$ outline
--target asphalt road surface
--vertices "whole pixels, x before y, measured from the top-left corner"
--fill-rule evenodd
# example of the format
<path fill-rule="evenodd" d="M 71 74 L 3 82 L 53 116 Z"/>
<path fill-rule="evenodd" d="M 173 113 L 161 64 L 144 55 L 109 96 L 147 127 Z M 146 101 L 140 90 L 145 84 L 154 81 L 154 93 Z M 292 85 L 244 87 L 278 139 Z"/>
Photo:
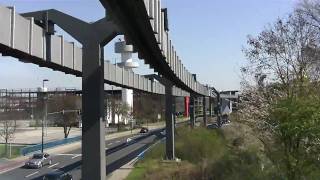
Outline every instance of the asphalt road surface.
<path fill-rule="evenodd" d="M 128 136 L 114 139 L 106 141 L 106 161 L 107 165 L 106 169 L 108 175 L 115 170 L 119 168 L 123 165 L 127 163 L 136 157 L 144 150 L 157 141 L 165 137 L 161 132 L 165 129 L 162 128 L 151 131 L 146 134 L 133 136 Z M 72 174 L 74 180 L 78 180 L 81 176 L 81 149 L 77 149 L 63 154 L 52 154 L 52 165 L 47 165 L 39 169 L 29 169 L 24 167 L 20 167 L 12 170 L 0 175 L 0 180 L 21 180 L 34 179 L 38 180 L 42 179 L 44 175 L 53 171 L 60 170 Z M 131 141 L 127 142 L 130 137 Z"/>

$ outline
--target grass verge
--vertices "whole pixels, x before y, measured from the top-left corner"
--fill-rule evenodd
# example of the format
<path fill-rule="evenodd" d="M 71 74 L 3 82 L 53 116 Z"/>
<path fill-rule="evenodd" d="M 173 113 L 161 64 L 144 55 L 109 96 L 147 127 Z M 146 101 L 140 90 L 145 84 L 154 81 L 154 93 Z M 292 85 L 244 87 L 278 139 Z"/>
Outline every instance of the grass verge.
<path fill-rule="evenodd" d="M 26 146 L 20 146 L 12 145 L 11 150 L 11 157 L 10 154 L 10 147 L 8 144 L 7 149 L 7 154 L 6 152 L 6 148 L 5 144 L 0 144 L 0 158 L 11 158 L 9 159 L 15 158 L 21 155 L 20 152 L 21 149 L 25 147 Z"/>
<path fill-rule="evenodd" d="M 279 178 L 269 160 L 262 154 L 263 147 L 250 131 L 247 127 L 238 124 L 230 125 L 222 129 L 214 130 L 210 130 L 203 128 L 199 128 L 191 129 L 187 127 L 178 128 L 176 132 L 176 156 L 183 160 L 179 163 L 162 161 L 165 155 L 165 144 L 161 143 L 157 145 L 145 155 L 144 159 L 138 162 L 133 170 L 126 179 L 130 180 L 147 179 L 153 180 L 168 179 L 186 180 L 207 179 L 271 179 Z"/>

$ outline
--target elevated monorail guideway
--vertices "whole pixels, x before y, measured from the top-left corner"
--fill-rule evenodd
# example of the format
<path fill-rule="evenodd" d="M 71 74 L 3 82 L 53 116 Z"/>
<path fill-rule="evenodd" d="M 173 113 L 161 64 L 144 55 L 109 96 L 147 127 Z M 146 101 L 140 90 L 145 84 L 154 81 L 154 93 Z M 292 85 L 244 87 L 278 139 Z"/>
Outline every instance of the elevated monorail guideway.
<path fill-rule="evenodd" d="M 177 86 L 191 93 L 202 96 L 211 96 L 209 88 L 203 85 L 194 79 L 191 73 L 186 69 L 176 51 L 172 41 L 171 41 L 169 36 L 168 19 L 167 9 L 161 9 L 161 0 L 100 0 L 106 9 L 108 14 L 115 19 L 115 23 L 123 30 L 125 34 L 136 49 L 140 58 L 145 60 L 145 62 L 151 66 L 158 73 L 171 81 Z"/>
<path fill-rule="evenodd" d="M 174 147 L 174 96 L 190 96 L 191 124 L 194 124 L 194 100 L 195 96 L 210 97 L 216 96 L 210 87 L 200 84 L 196 79 L 196 75 L 192 74 L 186 69 L 176 51 L 169 37 L 167 10 L 161 8 L 161 0 L 99 0 L 106 7 L 108 16 L 93 23 L 88 23 L 63 13 L 56 10 L 49 10 L 27 13 L 23 14 L 24 18 L 15 12 L 14 8 L 8 8 L 0 6 L 0 51 L 2 55 L 15 57 L 24 62 L 32 63 L 49 68 L 82 77 L 83 106 L 82 120 L 83 124 L 82 133 L 82 179 L 105 179 L 106 171 L 105 164 L 105 156 L 104 107 L 103 103 L 104 93 L 104 83 L 151 93 L 162 94 L 166 95 L 166 134 L 167 138 L 166 155 L 168 160 L 175 160 Z M 145 62 L 158 73 L 158 77 L 153 79 L 146 78 L 124 68 L 119 67 L 103 60 L 103 47 L 107 44 L 117 35 L 125 35 L 126 42 L 125 46 L 131 46 Z M 73 43 L 65 41 L 63 37 L 54 35 L 54 23 L 81 43 L 83 48 L 78 47 Z M 204 119 L 207 114 L 204 110 Z M 157 78 L 160 82 L 153 80 Z"/>
<path fill-rule="evenodd" d="M 167 135 L 166 154 L 167 159 L 171 160 L 175 160 L 174 147 L 174 129 L 172 123 L 174 120 L 174 116 L 172 114 L 174 108 L 174 104 L 172 100 L 172 86 L 175 85 L 190 93 L 190 110 L 191 114 L 190 118 L 191 126 L 193 127 L 195 123 L 195 111 L 194 104 L 196 96 L 201 96 L 203 99 L 203 114 L 204 124 L 207 125 L 206 116 L 206 97 L 213 97 L 214 95 L 211 90 L 210 87 L 203 85 L 197 81 L 196 76 L 188 71 L 183 64 L 181 59 L 178 55 L 173 44 L 169 36 L 168 13 L 166 8 L 161 8 L 161 0 L 100 0 L 109 15 L 122 30 L 126 37 L 136 50 L 140 59 L 144 59 L 146 64 L 149 64 L 159 75 L 162 82 L 165 86 L 166 92 L 166 130 Z"/>
<path fill-rule="evenodd" d="M 61 36 L 50 34 L 46 34 L 45 29 L 34 23 L 34 19 L 32 18 L 27 19 L 16 13 L 14 9 L 0 6 L 0 52 L 4 56 L 9 56 L 17 58 L 21 61 L 28 63 L 33 63 L 43 67 L 46 67 L 56 71 L 60 71 L 69 74 L 75 75 L 81 77 L 82 75 L 82 59 L 83 52 L 82 48 L 78 47 L 72 42 L 67 41 Z M 105 71 L 104 76 L 104 81 L 109 84 L 141 91 L 158 94 L 165 94 L 164 86 L 158 82 L 150 80 L 138 74 L 105 61 L 104 66 Z M 187 92 L 175 87 L 174 96 L 190 96 Z"/>
<path fill-rule="evenodd" d="M 55 10 L 46 11 L 45 14 L 41 13 L 42 17 L 38 21 L 35 13 L 35 18 L 31 18 L 27 19 L 16 13 L 14 8 L 7 8 L 0 5 L 0 53 L 5 56 L 12 56 L 24 62 L 28 62 L 78 76 L 82 76 L 83 107 L 82 120 L 83 124 L 82 133 L 82 179 L 105 179 L 106 172 L 105 151 L 104 112 L 103 108 L 104 88 L 103 83 L 113 84 L 121 87 L 134 89 L 151 93 L 165 94 L 165 89 L 163 85 L 159 83 L 135 74 L 117 66 L 103 61 L 103 46 L 117 35 L 117 28 L 110 22 L 105 19 L 100 20 L 92 24 L 87 23 Z M 54 36 L 54 30 L 49 27 L 49 13 L 55 16 L 57 23 L 61 22 L 67 32 L 76 37 L 77 40 L 82 43 L 83 48 L 76 47 L 75 44 L 65 41 L 62 36 Z M 185 92 L 175 88 L 175 93 L 180 93 L 180 95 L 189 95 Z M 106 30 L 101 33 L 102 29 Z"/>

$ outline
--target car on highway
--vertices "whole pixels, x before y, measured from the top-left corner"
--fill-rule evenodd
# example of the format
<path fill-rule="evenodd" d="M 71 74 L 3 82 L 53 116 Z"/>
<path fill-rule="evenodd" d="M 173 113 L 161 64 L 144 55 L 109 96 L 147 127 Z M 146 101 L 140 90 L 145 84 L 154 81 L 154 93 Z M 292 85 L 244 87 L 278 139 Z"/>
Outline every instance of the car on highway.
<path fill-rule="evenodd" d="M 140 133 L 148 133 L 149 132 L 148 128 L 144 127 L 142 127 L 140 131 Z"/>
<path fill-rule="evenodd" d="M 43 180 L 73 180 L 73 178 L 71 174 L 63 172 L 64 171 L 56 170 L 58 171 L 54 171 L 47 174 L 43 177 Z"/>
<path fill-rule="evenodd" d="M 47 153 L 36 153 L 38 154 L 34 154 L 25 164 L 25 167 L 30 168 L 38 168 L 38 169 L 44 166 L 45 165 L 50 165 L 52 164 L 52 160 L 50 155 Z"/>
<path fill-rule="evenodd" d="M 220 127 L 216 124 L 210 124 L 206 126 L 208 127 L 206 128 L 211 129 L 218 129 Z"/>
<path fill-rule="evenodd" d="M 166 130 L 164 130 L 159 133 L 164 136 L 166 135 Z"/>
<path fill-rule="evenodd" d="M 133 139 L 131 138 L 127 138 L 126 141 L 126 143 L 130 143 Z"/>

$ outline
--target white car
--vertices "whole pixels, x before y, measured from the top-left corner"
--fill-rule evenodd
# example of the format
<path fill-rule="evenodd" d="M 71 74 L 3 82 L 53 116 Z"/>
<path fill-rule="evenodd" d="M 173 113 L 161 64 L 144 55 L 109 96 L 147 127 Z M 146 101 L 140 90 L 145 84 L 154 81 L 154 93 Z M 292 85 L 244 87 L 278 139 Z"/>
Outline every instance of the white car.
<path fill-rule="evenodd" d="M 126 142 L 128 143 L 133 140 L 131 138 L 127 138 Z"/>
<path fill-rule="evenodd" d="M 166 130 L 160 132 L 161 134 L 161 135 L 165 136 L 166 134 Z"/>

